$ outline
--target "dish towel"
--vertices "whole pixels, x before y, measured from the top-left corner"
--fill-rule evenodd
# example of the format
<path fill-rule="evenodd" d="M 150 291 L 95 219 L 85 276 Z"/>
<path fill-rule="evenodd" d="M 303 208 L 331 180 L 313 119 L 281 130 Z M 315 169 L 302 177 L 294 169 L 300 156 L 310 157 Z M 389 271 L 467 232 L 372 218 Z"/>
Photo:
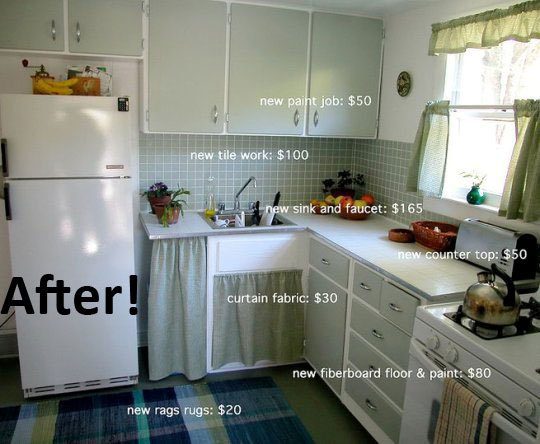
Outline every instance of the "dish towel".
<path fill-rule="evenodd" d="M 444 385 L 442 404 L 439 414 L 435 434 L 435 444 L 495 444 L 496 429 L 491 422 L 495 409 L 483 401 L 455 379 L 446 379 Z"/>

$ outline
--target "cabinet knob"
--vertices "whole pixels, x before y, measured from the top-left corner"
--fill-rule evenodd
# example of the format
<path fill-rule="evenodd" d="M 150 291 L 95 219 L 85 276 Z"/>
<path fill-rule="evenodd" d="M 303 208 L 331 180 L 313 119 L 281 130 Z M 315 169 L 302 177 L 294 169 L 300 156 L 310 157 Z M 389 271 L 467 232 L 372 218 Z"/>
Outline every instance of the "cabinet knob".
<path fill-rule="evenodd" d="M 330 263 L 327 259 L 323 258 L 322 257 L 321 261 L 323 264 L 329 266 L 330 264 Z"/>
<path fill-rule="evenodd" d="M 318 111 L 315 111 L 313 118 L 313 122 L 315 127 L 317 127 L 319 122 L 319 115 Z"/>
<path fill-rule="evenodd" d="M 368 399 L 366 399 L 365 402 L 366 406 L 371 410 L 373 411 L 377 411 L 377 407 Z"/>
<path fill-rule="evenodd" d="M 78 21 L 76 24 L 76 34 L 77 42 L 80 43 L 81 37 L 81 31 L 80 24 Z"/>
<path fill-rule="evenodd" d="M 293 119 L 295 127 L 297 127 L 299 123 L 300 119 L 300 117 L 298 109 L 296 109 Z"/>
<path fill-rule="evenodd" d="M 56 39 L 56 29 L 55 22 L 54 18 L 51 22 L 51 36 L 53 41 L 57 40 Z"/>
<path fill-rule="evenodd" d="M 400 307 L 393 303 L 389 303 L 389 305 L 390 309 L 394 311 L 400 313 L 404 311 L 400 308 Z"/>
<path fill-rule="evenodd" d="M 373 329 L 372 331 L 372 335 L 377 338 L 380 339 L 384 339 L 384 335 L 376 330 L 377 329 Z"/>

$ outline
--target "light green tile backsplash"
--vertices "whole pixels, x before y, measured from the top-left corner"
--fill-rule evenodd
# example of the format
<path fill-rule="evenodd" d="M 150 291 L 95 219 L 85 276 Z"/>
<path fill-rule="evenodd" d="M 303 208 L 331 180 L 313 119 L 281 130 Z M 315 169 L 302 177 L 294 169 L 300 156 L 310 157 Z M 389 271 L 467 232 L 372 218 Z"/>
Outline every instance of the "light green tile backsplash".
<path fill-rule="evenodd" d="M 357 139 L 354 144 L 353 153 L 353 161 L 355 174 L 364 174 L 366 183 L 366 190 L 374 195 L 379 203 L 390 206 L 394 203 L 401 204 L 420 203 L 424 200 L 416 193 L 405 192 L 405 187 L 410 157 L 412 153 L 412 144 L 401 142 L 382 140 L 363 140 Z M 433 220 L 457 224 L 457 220 L 424 210 L 422 214 L 401 213 L 397 214 L 387 214 L 387 216 L 404 224 L 417 220 Z"/>
<path fill-rule="evenodd" d="M 277 191 L 281 191 L 283 205 L 305 203 L 312 198 L 322 198 L 321 180 L 328 177 L 335 177 L 338 171 L 345 169 L 352 169 L 352 161 L 354 140 L 325 138 L 270 137 L 256 136 L 226 136 L 151 134 L 140 133 L 140 186 L 142 191 L 155 182 L 162 181 L 173 187 L 181 186 L 191 190 L 192 194 L 188 199 L 190 209 L 203 209 L 205 204 L 205 184 L 208 177 L 213 175 L 218 202 L 224 202 L 228 208 L 233 205 L 235 193 L 251 175 L 256 176 L 258 185 L 255 190 L 251 184 L 241 196 L 241 205 L 245 207 L 248 202 L 259 200 L 264 204 L 271 204 Z M 192 152 L 216 153 L 224 148 L 236 152 L 239 157 L 241 152 L 261 152 L 265 150 L 273 153 L 273 160 L 248 161 L 236 160 L 214 160 L 210 161 L 192 160 L 190 156 Z M 289 150 L 308 150 L 309 157 L 308 161 L 300 160 L 280 161 L 276 159 L 278 149 Z"/>
<path fill-rule="evenodd" d="M 207 177 L 213 176 L 217 201 L 226 203 L 227 208 L 232 207 L 235 193 L 251 175 L 256 176 L 258 185 L 256 189 L 250 185 L 241 196 L 241 204 L 244 208 L 248 202 L 259 200 L 264 204 L 271 204 L 277 191 L 281 191 L 283 205 L 306 203 L 312 198 L 322 198 L 321 181 L 329 177 L 335 178 L 339 170 L 349 169 L 355 174 L 364 174 L 366 183 L 365 191 L 374 194 L 378 202 L 390 206 L 394 203 L 405 204 L 422 202 L 422 198 L 415 193 L 405 192 L 405 183 L 412 144 L 385 140 L 279 137 L 258 136 L 146 134 L 140 133 L 140 186 L 142 191 L 155 182 L 162 181 L 173 187 L 181 186 L 192 190 L 192 195 L 188 199 L 189 209 L 204 209 Z M 239 156 L 241 152 L 254 152 L 261 153 L 265 150 L 273 154 L 273 160 L 217 160 L 217 152 L 228 148 Z M 435 220 L 453 223 L 458 221 L 426 211 L 422 214 L 386 214 L 391 218 L 406 225 L 415 220 Z M 278 149 L 289 150 L 309 150 L 309 160 L 276 160 Z M 192 160 L 190 156 L 192 152 L 214 153 L 214 160 Z"/>

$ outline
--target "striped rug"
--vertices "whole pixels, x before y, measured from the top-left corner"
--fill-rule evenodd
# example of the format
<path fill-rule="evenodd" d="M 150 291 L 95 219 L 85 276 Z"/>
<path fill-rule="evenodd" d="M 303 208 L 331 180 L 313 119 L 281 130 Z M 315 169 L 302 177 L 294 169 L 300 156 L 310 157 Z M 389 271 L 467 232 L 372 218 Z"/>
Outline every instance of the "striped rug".
<path fill-rule="evenodd" d="M 116 442 L 159 443 L 307 443 L 313 442 L 303 425 L 271 378 L 254 378 L 201 384 L 185 385 L 176 387 L 89 396 L 66 400 L 51 400 L 0 409 L 0 443 L 112 443 Z M 220 406 L 225 406 L 225 414 L 220 415 Z"/>

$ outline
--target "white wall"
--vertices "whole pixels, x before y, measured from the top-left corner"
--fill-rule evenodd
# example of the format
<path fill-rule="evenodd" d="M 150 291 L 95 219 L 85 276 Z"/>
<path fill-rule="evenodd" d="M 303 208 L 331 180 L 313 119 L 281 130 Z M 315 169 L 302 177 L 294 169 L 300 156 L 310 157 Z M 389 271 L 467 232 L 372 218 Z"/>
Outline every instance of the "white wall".
<path fill-rule="evenodd" d="M 385 25 L 386 33 L 382 87 L 379 139 L 413 143 L 422 109 L 428 101 L 442 98 L 444 89 L 445 56 L 428 56 L 428 51 L 432 24 L 500 7 L 504 8 L 518 1 L 470 0 L 446 0 L 427 7 L 385 17 Z M 400 97 L 396 90 L 397 75 L 402 71 L 407 71 L 411 74 L 413 86 L 410 95 L 404 98 Z"/>
<path fill-rule="evenodd" d="M 105 66 L 108 72 L 113 75 L 113 95 L 118 96 L 130 96 L 130 111 L 132 119 L 132 160 L 134 167 L 133 193 L 135 237 L 135 262 L 136 272 L 139 276 L 140 300 L 144 307 L 148 271 L 144 265 L 148 262 L 142 259 L 148 255 L 144 252 L 145 246 L 145 236 L 138 218 L 139 206 L 138 160 L 139 156 L 139 121 L 138 117 L 139 87 L 139 76 L 138 61 L 130 60 L 107 60 L 46 55 L 5 53 L 0 53 L 0 93 L 31 93 L 31 82 L 30 75 L 34 75 L 34 70 L 23 68 L 21 62 L 23 58 L 28 59 L 31 65 L 44 64 L 48 72 L 57 78 L 61 75 L 65 75 L 67 66 L 80 65 Z M 11 279 L 11 273 L 7 240 L 7 225 L 4 214 L 3 201 L 1 206 L 0 215 L 0 306 L 3 302 Z M 141 329 L 145 330 L 145 313 L 143 307 L 141 319 L 142 323 Z M 5 327 L 15 327 L 12 319 Z M 5 315 L 0 315 L 0 323 L 5 319 Z"/>

